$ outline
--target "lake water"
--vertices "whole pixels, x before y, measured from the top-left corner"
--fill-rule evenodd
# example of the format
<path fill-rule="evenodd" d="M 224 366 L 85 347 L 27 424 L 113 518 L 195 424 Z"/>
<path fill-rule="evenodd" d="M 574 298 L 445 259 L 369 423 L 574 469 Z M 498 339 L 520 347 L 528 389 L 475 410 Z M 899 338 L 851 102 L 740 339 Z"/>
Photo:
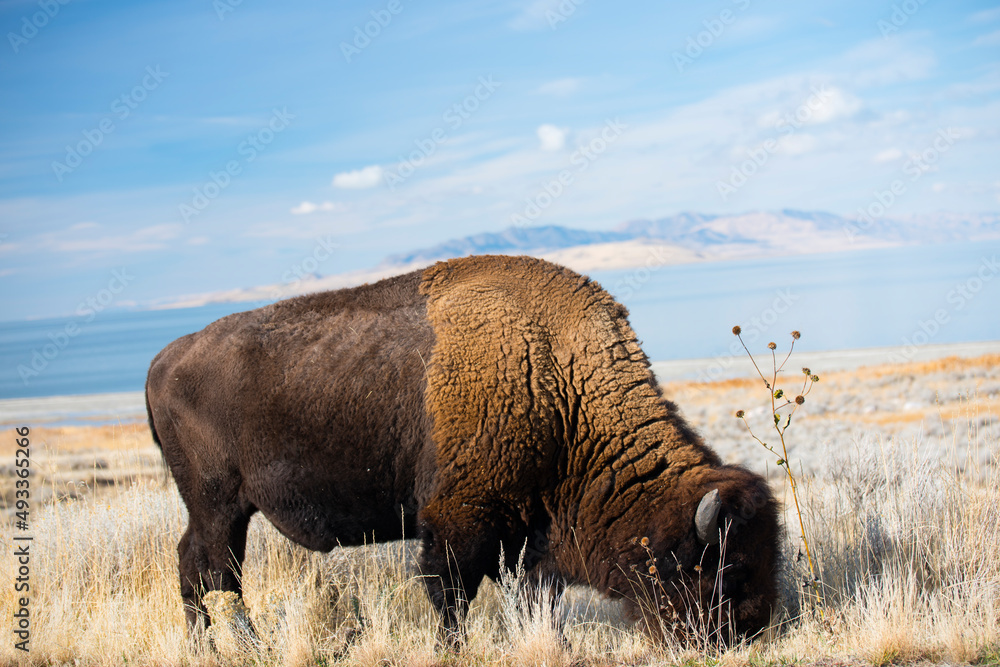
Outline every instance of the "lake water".
<path fill-rule="evenodd" d="M 753 352 L 763 351 L 769 339 L 786 348 L 792 328 L 803 332 L 795 348 L 814 351 L 1000 340 L 1000 241 L 911 247 L 778 258 L 703 263 L 591 274 L 629 308 L 631 322 L 650 358 L 657 361 L 729 355 L 733 343 L 732 326 L 739 323 Z M 217 304 L 198 308 L 154 311 L 105 311 L 88 320 L 78 317 L 0 323 L 0 398 L 141 391 L 150 360 L 164 345 L 229 313 L 249 309 L 254 304 Z"/>

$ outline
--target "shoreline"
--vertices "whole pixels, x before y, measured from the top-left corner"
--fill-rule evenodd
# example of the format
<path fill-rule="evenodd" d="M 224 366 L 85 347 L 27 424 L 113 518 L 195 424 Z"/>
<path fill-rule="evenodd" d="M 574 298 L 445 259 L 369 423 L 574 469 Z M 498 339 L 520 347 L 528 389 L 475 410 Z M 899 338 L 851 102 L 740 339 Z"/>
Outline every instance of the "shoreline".
<path fill-rule="evenodd" d="M 697 249 L 658 239 L 638 238 L 600 243 L 588 243 L 540 252 L 521 249 L 495 251 L 486 254 L 512 256 L 527 255 L 562 265 L 580 274 L 590 276 L 604 272 L 638 270 L 648 266 L 650 255 L 658 252 L 660 257 L 670 256 L 656 264 L 657 268 L 684 264 L 744 261 L 780 257 L 791 257 L 886 249 L 924 245 L 920 243 L 867 239 L 863 241 L 824 237 L 810 244 L 781 249 L 756 246 L 748 249 L 738 242 Z M 149 306 L 152 311 L 232 303 L 254 303 L 264 300 L 282 299 L 329 290 L 345 289 L 422 269 L 447 258 L 440 257 L 433 259 L 418 259 L 399 264 L 380 264 L 374 267 L 309 278 L 292 285 L 280 283 L 185 295 L 169 301 Z"/>
<path fill-rule="evenodd" d="M 991 354 L 1000 354 L 1000 340 L 966 343 L 927 344 L 910 349 L 900 346 L 823 351 L 794 351 L 789 363 L 789 368 L 795 375 L 801 367 L 810 367 L 818 373 L 853 371 L 863 367 L 925 362 L 950 357 L 973 358 Z M 722 355 L 710 358 L 652 362 L 651 367 L 660 383 L 683 381 L 715 382 L 757 376 L 757 371 L 741 347 L 738 355 Z M 771 367 L 772 360 L 770 354 L 757 354 L 753 357 L 762 370 Z M 788 348 L 779 348 L 779 364 Z M 758 341 L 751 345 L 755 348 L 762 348 L 765 343 Z"/>
<path fill-rule="evenodd" d="M 42 425 L 49 426 L 125 424 L 146 421 L 144 391 L 126 392 L 0 399 L 0 426 Z M 950 357 L 972 358 L 990 354 L 1000 354 L 1000 341 L 924 345 L 910 350 L 897 346 L 892 347 L 813 352 L 795 352 L 790 363 L 793 370 L 807 365 L 819 374 L 855 370 L 863 367 L 929 361 Z M 651 367 L 660 383 L 687 381 L 715 382 L 755 376 L 757 372 L 745 354 L 707 358 L 652 362 Z M 757 362 L 770 366 L 770 355 L 758 355 Z"/>

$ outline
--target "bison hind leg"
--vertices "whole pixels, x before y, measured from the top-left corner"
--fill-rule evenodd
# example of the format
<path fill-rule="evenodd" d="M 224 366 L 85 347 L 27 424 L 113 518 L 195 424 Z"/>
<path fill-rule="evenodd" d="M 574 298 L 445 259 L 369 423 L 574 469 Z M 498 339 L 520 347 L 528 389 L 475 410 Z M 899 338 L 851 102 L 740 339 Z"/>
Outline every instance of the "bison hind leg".
<path fill-rule="evenodd" d="M 193 632 L 199 632 L 211 623 L 202 601 L 204 590 L 199 572 L 198 560 L 202 560 L 202 555 L 198 549 L 193 548 L 192 543 L 197 540 L 193 532 L 193 527 L 189 524 L 178 545 L 181 596 L 184 604 L 185 613 L 189 629 Z"/>
<path fill-rule="evenodd" d="M 231 506 L 227 508 L 215 508 L 211 517 L 202 521 L 192 513 L 187 529 L 178 544 L 180 587 L 189 629 L 196 634 L 211 626 L 212 619 L 205 606 L 204 598 L 207 593 L 214 591 L 235 593 L 238 599 L 242 601 L 242 566 L 244 558 L 249 521 L 256 508 L 252 507 Z"/>

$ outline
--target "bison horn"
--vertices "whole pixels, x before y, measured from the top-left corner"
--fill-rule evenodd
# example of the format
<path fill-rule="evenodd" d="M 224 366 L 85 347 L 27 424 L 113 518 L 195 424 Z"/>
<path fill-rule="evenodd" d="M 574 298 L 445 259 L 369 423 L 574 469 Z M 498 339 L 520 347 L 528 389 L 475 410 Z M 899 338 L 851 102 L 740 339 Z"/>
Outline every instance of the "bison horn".
<path fill-rule="evenodd" d="M 695 526 L 698 539 L 704 544 L 716 544 L 720 539 L 717 520 L 721 507 L 721 502 L 718 489 L 714 489 L 704 495 L 699 504 L 695 516 Z"/>

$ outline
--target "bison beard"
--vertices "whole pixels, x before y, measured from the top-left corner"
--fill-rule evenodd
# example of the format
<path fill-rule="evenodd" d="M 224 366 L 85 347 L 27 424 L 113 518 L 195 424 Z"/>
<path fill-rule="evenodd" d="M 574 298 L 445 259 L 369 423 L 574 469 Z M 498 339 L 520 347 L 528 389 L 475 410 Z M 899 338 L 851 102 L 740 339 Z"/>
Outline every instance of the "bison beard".
<path fill-rule="evenodd" d="M 498 577 L 501 547 L 510 567 L 528 542 L 526 567 L 534 579 L 589 585 L 648 611 L 650 600 L 665 622 L 650 625 L 683 634 L 694 625 L 725 637 L 753 635 L 768 624 L 774 602 L 778 531 L 776 503 L 763 479 L 739 467 L 723 465 L 660 392 L 622 306 L 595 283 L 564 268 L 528 257 L 482 256 L 441 262 L 427 269 L 364 286 L 300 297 L 224 318 L 167 346 L 152 362 L 146 388 L 150 424 L 189 512 L 189 525 L 179 544 L 181 590 L 191 625 L 208 621 L 201 598 L 209 590 L 239 591 L 249 518 L 259 509 L 286 537 L 314 551 L 417 534 L 423 543 L 420 565 L 446 632 L 455 634 L 483 576 Z"/>

